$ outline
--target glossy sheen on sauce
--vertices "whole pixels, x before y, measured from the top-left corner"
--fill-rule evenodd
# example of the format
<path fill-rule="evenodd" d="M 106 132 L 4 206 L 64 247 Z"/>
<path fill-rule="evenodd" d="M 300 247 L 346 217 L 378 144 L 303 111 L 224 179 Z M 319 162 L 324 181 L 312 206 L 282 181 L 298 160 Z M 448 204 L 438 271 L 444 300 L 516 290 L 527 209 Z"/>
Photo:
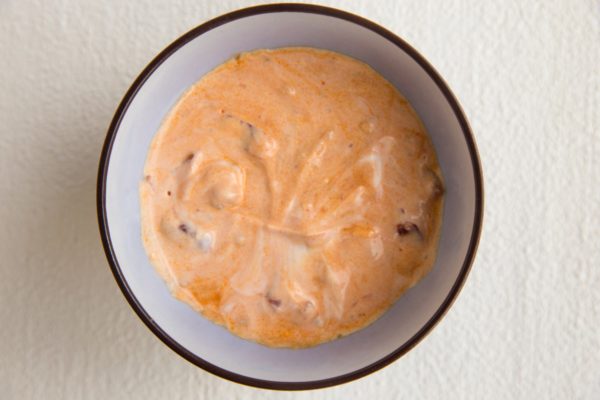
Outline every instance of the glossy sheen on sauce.
<path fill-rule="evenodd" d="M 397 90 L 366 64 L 336 53 L 306 47 L 247 52 L 221 65 L 194 85 L 177 103 L 152 142 L 145 166 L 145 177 L 140 186 L 143 238 L 148 256 L 174 295 L 208 318 L 244 338 L 277 347 L 307 347 L 346 335 L 371 323 L 429 271 L 435 258 L 441 215 L 443 185 L 434 150 L 415 112 Z"/>

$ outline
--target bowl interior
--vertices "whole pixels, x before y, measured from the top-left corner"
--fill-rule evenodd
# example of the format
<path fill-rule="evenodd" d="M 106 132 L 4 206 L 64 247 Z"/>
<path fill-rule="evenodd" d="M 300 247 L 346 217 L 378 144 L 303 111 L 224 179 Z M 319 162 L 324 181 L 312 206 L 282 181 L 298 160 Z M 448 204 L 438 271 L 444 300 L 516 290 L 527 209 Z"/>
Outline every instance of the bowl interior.
<path fill-rule="evenodd" d="M 305 12 L 277 12 L 252 15 L 230 21 L 193 38 L 175 51 L 148 76 L 130 102 L 117 129 L 109 156 L 105 187 L 105 208 L 107 227 L 116 260 L 126 284 L 145 312 L 162 331 L 189 352 L 222 369 L 250 378 L 278 382 L 304 382 L 333 378 L 362 369 L 409 345 L 411 338 L 418 334 L 436 313 L 453 288 L 464 264 L 476 220 L 476 179 L 467 141 L 455 113 L 441 90 L 428 73 L 405 51 L 381 35 L 354 22 L 332 16 Z M 275 48 L 284 46 L 309 46 L 332 50 L 352 56 L 369 64 L 397 87 L 409 100 L 424 122 L 436 148 L 447 188 L 441 239 L 437 261 L 431 273 L 415 287 L 407 292 L 384 316 L 371 326 L 345 338 L 313 348 L 301 350 L 271 349 L 235 337 L 226 330 L 206 320 L 186 305 L 174 299 L 147 259 L 141 240 L 138 191 L 148 147 L 163 118 L 185 90 L 207 72 L 239 52 L 262 48 Z"/>

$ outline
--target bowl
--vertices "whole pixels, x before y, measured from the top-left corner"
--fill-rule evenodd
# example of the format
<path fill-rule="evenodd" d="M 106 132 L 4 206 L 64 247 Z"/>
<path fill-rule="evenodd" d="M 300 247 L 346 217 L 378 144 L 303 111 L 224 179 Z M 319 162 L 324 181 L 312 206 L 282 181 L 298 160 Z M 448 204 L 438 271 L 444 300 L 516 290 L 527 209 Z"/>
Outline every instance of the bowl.
<path fill-rule="evenodd" d="M 97 194 L 99 224 L 104 248 L 115 279 L 133 309 L 152 332 L 174 351 L 192 363 L 218 376 L 240 383 L 264 388 L 293 390 L 318 388 L 344 383 L 376 371 L 402 356 L 426 336 L 440 320 L 454 301 L 466 279 L 474 258 L 481 230 L 483 205 L 482 173 L 473 134 L 458 102 L 442 78 L 418 52 L 391 32 L 361 17 L 335 9 L 312 5 L 279 4 L 247 8 L 224 15 L 203 24 L 180 37 L 165 49 L 145 68 L 126 93 L 109 128 L 100 161 Z M 201 316 L 185 304 L 173 298 L 147 258 L 141 239 L 138 189 L 148 148 L 163 119 L 182 93 L 205 74 L 237 53 L 262 48 L 275 48 L 289 46 L 308 46 L 336 51 L 366 62 L 397 87 L 410 102 L 423 121 L 432 139 L 446 183 L 445 205 L 437 260 L 431 272 L 418 284 L 407 292 L 375 323 L 351 335 L 316 347 L 298 350 L 269 348 L 237 337 Z"/>

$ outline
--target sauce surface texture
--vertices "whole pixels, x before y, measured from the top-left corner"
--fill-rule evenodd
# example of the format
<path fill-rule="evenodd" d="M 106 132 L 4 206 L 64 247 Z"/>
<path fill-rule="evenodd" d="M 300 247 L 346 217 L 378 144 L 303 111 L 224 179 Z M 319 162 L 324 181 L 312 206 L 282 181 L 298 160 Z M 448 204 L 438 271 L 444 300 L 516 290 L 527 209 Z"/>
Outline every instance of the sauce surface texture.
<path fill-rule="evenodd" d="M 366 64 L 334 52 L 305 48 L 287 48 L 247 52 L 217 67 L 188 90 L 171 111 L 150 146 L 140 190 L 143 241 L 150 260 L 169 287 L 174 296 L 241 337 L 274 347 L 308 347 L 346 335 L 371 323 L 429 271 L 435 259 L 443 199 L 443 184 L 435 152 L 420 120 L 406 99 L 388 82 Z"/>

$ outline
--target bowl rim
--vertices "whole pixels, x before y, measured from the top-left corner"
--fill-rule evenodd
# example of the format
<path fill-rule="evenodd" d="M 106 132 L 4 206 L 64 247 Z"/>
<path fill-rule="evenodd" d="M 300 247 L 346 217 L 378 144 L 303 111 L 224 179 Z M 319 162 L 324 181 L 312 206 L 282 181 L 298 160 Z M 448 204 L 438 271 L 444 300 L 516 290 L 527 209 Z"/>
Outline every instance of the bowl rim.
<path fill-rule="evenodd" d="M 484 202 L 482 167 L 472 131 L 460 104 L 444 80 L 428 61 L 410 45 L 395 34 L 375 23 L 357 15 L 334 8 L 311 4 L 279 3 L 244 8 L 224 14 L 208 21 L 196 27 L 179 37 L 159 53 L 144 69 L 129 88 L 120 103 L 109 126 L 100 157 L 97 184 L 97 194 L 96 198 L 99 229 L 105 253 L 114 277 L 123 294 L 134 311 L 147 327 L 166 345 L 189 362 L 219 377 L 245 385 L 272 390 L 305 390 L 329 387 L 349 382 L 370 374 L 390 364 L 405 354 L 426 337 L 439 322 L 453 304 L 464 284 L 472 266 L 481 234 Z M 145 82 L 160 65 L 174 53 L 193 39 L 219 26 L 238 19 L 263 14 L 279 12 L 297 12 L 330 16 L 357 24 L 374 32 L 393 43 L 410 56 L 430 77 L 441 91 L 452 109 L 464 135 L 470 156 L 474 175 L 475 197 L 475 216 L 468 249 L 459 273 L 449 293 L 433 315 L 413 336 L 394 351 L 375 362 L 351 372 L 337 376 L 320 380 L 290 382 L 265 380 L 234 373 L 211 363 L 194 354 L 171 337 L 156 323 L 138 301 L 123 275 L 111 242 L 106 211 L 106 187 L 109 162 L 113 144 L 121 122 L 135 96 Z"/>

